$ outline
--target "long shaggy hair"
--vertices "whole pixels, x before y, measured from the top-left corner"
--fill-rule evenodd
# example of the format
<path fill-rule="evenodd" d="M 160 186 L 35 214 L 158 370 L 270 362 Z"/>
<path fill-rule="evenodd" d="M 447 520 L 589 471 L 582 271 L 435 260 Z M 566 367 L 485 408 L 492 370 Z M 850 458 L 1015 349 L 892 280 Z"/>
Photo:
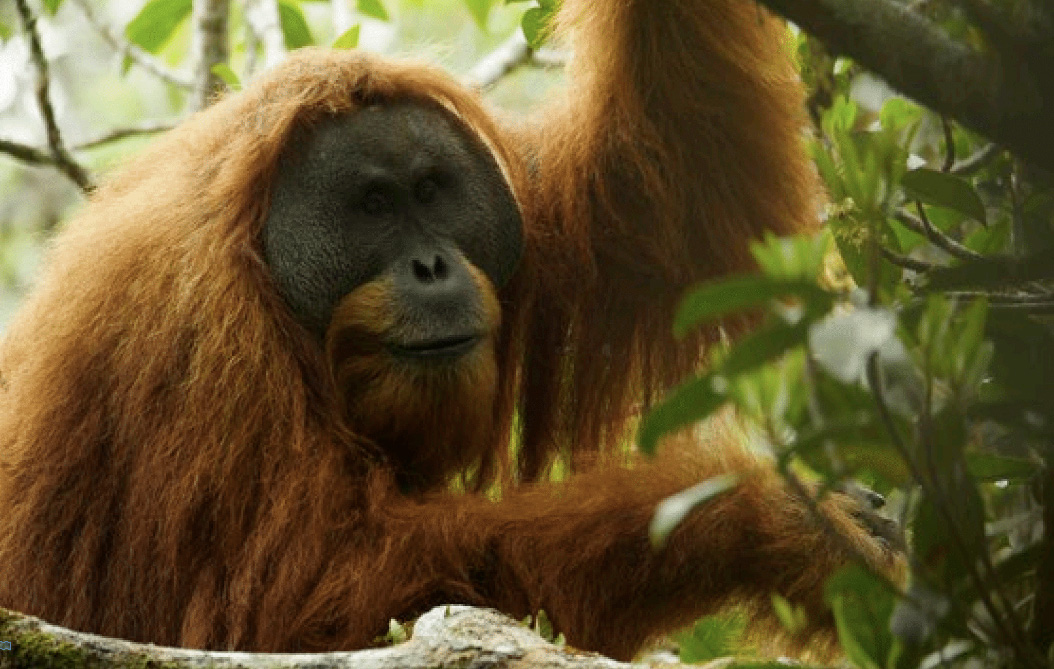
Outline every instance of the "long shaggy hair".
<path fill-rule="evenodd" d="M 432 67 L 340 51 L 300 50 L 276 69 L 178 126 L 112 179 L 54 241 L 42 278 L 6 335 L 0 357 L 0 604 L 72 627 L 124 638 L 193 647 L 291 651 L 362 647 L 383 631 L 389 618 L 409 616 L 432 604 L 456 601 L 495 606 L 519 616 L 543 607 L 574 644 L 626 657 L 651 635 L 684 623 L 733 593 L 764 598 L 772 588 L 816 604 L 823 577 L 845 558 L 771 473 L 725 442 L 662 460 L 634 473 L 611 467 L 552 486 L 516 485 L 544 478 L 555 455 L 601 452 L 626 435 L 626 420 L 697 365 L 711 331 L 680 343 L 669 337 L 671 317 L 681 290 L 698 280 L 751 268 L 747 243 L 767 229 L 780 234 L 810 227 L 817 189 L 800 145 L 801 88 L 785 53 L 783 27 L 742 0 L 567 0 L 559 22 L 576 49 L 570 87 L 534 120 L 511 128 L 497 125 L 474 94 Z M 354 340 L 318 342 L 296 323 L 275 290 L 261 253 L 260 234 L 281 152 L 297 130 L 368 105 L 407 100 L 438 107 L 457 118 L 494 153 L 522 209 L 526 249 L 515 277 L 487 308 L 494 346 L 472 375 L 458 380 L 460 413 L 437 415 L 406 380 L 384 377 L 386 409 L 406 418 L 393 431 L 424 422 L 409 453 L 384 453 L 357 429 L 374 414 L 339 389 L 374 373 L 367 358 L 333 370 L 332 351 Z M 743 472 L 741 486 L 691 518 L 660 553 L 649 549 L 645 531 L 656 501 L 711 473 Z M 437 491 L 410 497 L 399 493 L 393 464 L 407 459 L 478 487 L 502 477 L 505 500 Z M 830 513 L 878 564 L 885 554 L 840 508 Z M 385 313 L 382 293 L 350 295 L 354 314 Z"/>

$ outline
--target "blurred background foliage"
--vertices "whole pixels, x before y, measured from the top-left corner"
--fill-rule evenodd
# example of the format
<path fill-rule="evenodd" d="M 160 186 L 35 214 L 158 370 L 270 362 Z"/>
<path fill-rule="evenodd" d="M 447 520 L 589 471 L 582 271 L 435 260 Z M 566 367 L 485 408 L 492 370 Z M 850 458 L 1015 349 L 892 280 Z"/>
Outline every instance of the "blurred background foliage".
<path fill-rule="evenodd" d="M 281 0 L 278 10 L 286 48 L 312 45 L 329 46 L 344 35 L 344 44 L 387 54 L 409 56 L 440 64 L 454 74 L 465 75 L 523 24 L 538 27 L 550 13 L 535 2 L 503 3 L 497 0 Z M 175 124 L 188 110 L 187 90 L 166 82 L 122 55 L 86 17 L 80 3 L 51 0 L 31 3 L 51 74 L 50 98 L 67 146 L 76 146 L 122 128 Z M 36 166 L 0 153 L 0 331 L 30 284 L 43 244 L 56 226 L 71 216 L 85 202 L 75 185 L 50 166 Z M 89 0 L 94 19 L 124 40 L 143 49 L 173 71 L 187 69 L 192 41 L 191 0 Z M 35 96 L 36 75 L 14 2 L 0 2 L 0 138 L 31 146 L 46 146 L 45 129 Z M 486 97 L 495 106 L 509 110 L 529 109 L 564 78 L 559 68 L 544 65 L 516 68 L 487 87 Z M 78 161 L 100 177 L 151 141 L 149 134 L 135 134 L 75 154 Z M 247 37 L 243 3 L 231 2 L 229 66 L 237 86 L 245 73 Z"/>
<path fill-rule="evenodd" d="M 1042 530 L 1054 520 L 1054 480 L 1050 468 L 1054 423 L 1054 184 L 1046 168 L 1023 160 L 953 119 L 906 99 L 854 61 L 833 55 L 822 43 L 791 26 L 788 37 L 809 93 L 805 139 L 829 193 L 823 232 L 813 237 L 756 240 L 754 251 L 761 273 L 718 281 L 689 291 L 673 329 L 676 334 L 740 311 L 753 312 L 763 325 L 752 335 L 713 352 L 712 364 L 700 377 L 688 379 L 641 421 L 637 444 L 647 452 L 665 435 L 732 406 L 755 441 L 772 452 L 792 489 L 828 493 L 855 479 L 884 494 L 906 531 L 911 575 L 906 587 L 853 566 L 831 580 L 827 592 L 850 667 L 1051 667 L 1054 650 L 1054 542 Z M 278 0 L 278 17 L 286 49 L 318 44 L 424 57 L 477 84 L 480 63 L 512 45 L 519 66 L 484 77 L 485 97 L 496 107 L 522 112 L 562 84 L 563 45 L 547 45 L 532 55 L 514 42 L 521 29 L 531 47 L 541 47 L 555 0 L 503 3 L 497 0 Z M 76 147 L 120 128 L 135 129 L 126 138 L 75 151 L 77 160 L 99 176 L 150 141 L 148 130 L 173 124 L 191 107 L 186 87 L 164 81 L 108 42 L 84 15 L 84 0 L 48 0 L 32 6 L 52 76 L 51 102 L 68 146 Z M 0 328 L 30 283 L 47 236 L 84 202 L 76 185 L 53 167 L 0 156 Z M 1025 26 L 1019 51 L 1034 62 L 1054 62 L 1054 39 L 1047 0 L 893 0 L 958 44 L 989 54 L 1007 47 L 1007 26 Z M 150 0 L 144 4 L 114 0 L 93 3 L 96 19 L 173 71 L 185 72 L 192 41 L 191 0 Z M 0 139 L 38 147 L 46 145 L 31 52 L 13 4 L 0 3 Z M 746 659 L 738 666 L 782 666 L 764 662 L 741 612 L 702 619 L 679 638 L 681 659 L 696 662 L 734 654 Z M 211 70 L 229 86 L 241 86 L 259 55 L 241 2 L 232 2 L 229 27 L 230 56 Z M 692 509 L 735 485 L 734 479 L 709 480 L 674 498 L 657 513 L 652 535 L 657 543 Z M 802 612 L 775 598 L 774 611 L 791 633 L 802 626 Z M 1015 20 L 997 23 L 986 12 L 994 7 Z M 889 4 L 889 0 L 858 0 L 859 6 Z M 1054 108 L 1042 112 L 1054 128 Z"/>

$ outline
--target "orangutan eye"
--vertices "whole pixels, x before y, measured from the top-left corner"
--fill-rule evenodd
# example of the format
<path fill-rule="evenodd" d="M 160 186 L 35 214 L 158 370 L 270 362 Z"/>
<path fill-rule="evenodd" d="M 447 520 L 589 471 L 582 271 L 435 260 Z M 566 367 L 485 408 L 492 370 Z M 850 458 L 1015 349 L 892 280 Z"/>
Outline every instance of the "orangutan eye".
<path fill-rule="evenodd" d="M 388 197 L 383 193 L 377 190 L 371 190 L 363 197 L 361 205 L 363 210 L 367 215 L 374 216 L 384 215 L 391 210 L 391 204 Z"/>
<path fill-rule="evenodd" d="M 438 194 L 438 186 L 435 180 L 431 178 L 424 178 L 419 181 L 415 188 L 415 197 L 420 204 L 430 204 L 435 200 Z"/>

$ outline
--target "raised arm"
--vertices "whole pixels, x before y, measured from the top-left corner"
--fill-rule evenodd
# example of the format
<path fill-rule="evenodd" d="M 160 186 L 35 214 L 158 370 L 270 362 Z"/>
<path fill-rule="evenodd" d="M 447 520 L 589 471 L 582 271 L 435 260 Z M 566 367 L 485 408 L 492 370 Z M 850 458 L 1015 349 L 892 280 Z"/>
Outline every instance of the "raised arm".
<path fill-rule="evenodd" d="M 566 97 L 543 110 L 531 127 L 537 210 L 527 220 L 528 270 L 539 298 L 529 316 L 528 356 L 524 372 L 525 437 L 529 450 L 562 425 L 571 444 L 586 447 L 620 436 L 622 420 L 635 404 L 680 379 L 697 365 L 706 336 L 675 346 L 670 333 L 673 311 L 685 287 L 703 279 L 751 269 L 748 243 L 770 230 L 780 235 L 811 228 L 816 220 L 818 187 L 802 146 L 802 88 L 791 61 L 785 25 L 767 15 L 756 3 L 743 0 L 566 0 L 559 28 L 569 39 L 574 54 Z M 558 414 L 570 401 L 571 413 Z"/>

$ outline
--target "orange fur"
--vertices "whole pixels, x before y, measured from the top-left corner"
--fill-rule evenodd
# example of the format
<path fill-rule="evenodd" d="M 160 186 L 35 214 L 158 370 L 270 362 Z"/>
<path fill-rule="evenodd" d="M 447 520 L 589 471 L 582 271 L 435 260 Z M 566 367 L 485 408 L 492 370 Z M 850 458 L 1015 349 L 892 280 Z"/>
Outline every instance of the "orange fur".
<path fill-rule="evenodd" d="M 334 385 L 342 391 L 346 418 L 357 432 L 383 444 L 385 456 L 398 471 L 413 471 L 413 479 L 400 482 L 419 490 L 439 487 L 454 475 L 475 474 L 474 484 L 481 485 L 495 468 L 493 442 L 493 406 L 498 384 L 495 344 L 501 321 L 500 306 L 491 284 L 482 271 L 465 261 L 483 300 L 483 322 L 487 324 L 488 339 L 455 365 L 415 365 L 389 355 L 383 343 L 389 338 L 408 340 L 415 334 L 400 321 L 389 279 L 379 279 L 355 289 L 337 306 L 327 337 L 327 356 L 335 375 Z M 474 473 L 466 470 L 475 464 L 479 468 Z"/>
<path fill-rule="evenodd" d="M 521 616 L 543 607 L 572 643 L 622 657 L 656 633 L 687 622 L 733 595 L 765 599 L 773 589 L 816 606 L 823 577 L 846 558 L 767 468 L 720 440 L 697 453 L 684 450 L 630 471 L 608 465 L 554 487 L 524 483 L 543 477 L 556 452 L 597 453 L 624 436 L 628 416 L 697 365 L 709 334 L 676 344 L 669 335 L 672 310 L 682 290 L 693 281 L 751 267 L 746 244 L 764 230 L 784 233 L 809 227 L 816 207 L 812 171 L 799 146 L 801 90 L 782 47 L 782 27 L 743 0 L 566 0 L 561 22 L 575 44 L 576 63 L 568 96 L 533 123 L 506 130 L 451 78 L 429 67 L 339 51 L 302 50 L 246 90 L 219 102 L 170 132 L 106 186 L 54 242 L 43 277 L 6 335 L 0 361 L 0 603 L 75 628 L 158 644 L 271 651 L 346 649 L 368 645 L 388 624 L 444 601 L 489 605 Z M 495 342 L 455 374 L 421 383 L 367 350 L 373 328 L 395 327 L 382 282 L 348 295 L 324 348 L 297 326 L 271 285 L 258 240 L 279 155 L 292 130 L 367 104 L 394 100 L 436 105 L 460 119 L 495 152 L 523 210 L 525 250 L 517 275 L 488 307 Z M 743 471 L 743 484 L 693 515 L 661 552 L 650 549 L 645 531 L 656 502 L 712 473 Z M 504 500 L 436 491 L 409 496 L 398 491 L 396 465 L 429 462 L 439 480 L 472 469 L 481 485 L 505 471 Z M 852 505 L 840 502 L 827 510 L 876 565 L 893 559 L 848 517 Z M 515 414 L 520 431 L 516 462 L 505 462 Z"/>

